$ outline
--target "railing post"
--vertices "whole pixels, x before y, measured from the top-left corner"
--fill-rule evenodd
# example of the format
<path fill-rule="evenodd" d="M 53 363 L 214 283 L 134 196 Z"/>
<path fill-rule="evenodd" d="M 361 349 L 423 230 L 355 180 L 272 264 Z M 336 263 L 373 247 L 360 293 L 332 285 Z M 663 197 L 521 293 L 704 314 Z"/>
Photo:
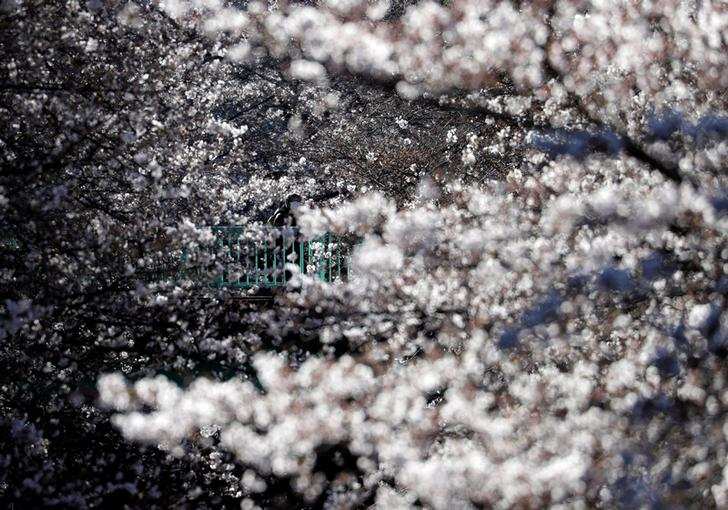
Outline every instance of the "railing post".
<path fill-rule="evenodd" d="M 306 241 L 301 240 L 299 244 L 299 261 L 298 259 L 300 273 L 305 275 L 305 259 L 304 255 L 305 251 L 304 243 L 308 242 Z"/>

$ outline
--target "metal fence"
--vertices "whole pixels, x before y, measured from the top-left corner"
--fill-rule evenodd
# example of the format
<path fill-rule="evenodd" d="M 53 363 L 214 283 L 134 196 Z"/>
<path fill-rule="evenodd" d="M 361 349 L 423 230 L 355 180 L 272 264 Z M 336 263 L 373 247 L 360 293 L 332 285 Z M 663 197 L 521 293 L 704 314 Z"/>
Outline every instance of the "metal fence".
<path fill-rule="evenodd" d="M 182 254 L 182 266 L 186 276 L 198 280 L 202 279 L 215 288 L 249 289 L 254 288 L 275 288 L 284 287 L 292 276 L 293 271 L 296 267 L 300 273 L 312 276 L 326 282 L 347 281 L 351 274 L 351 263 L 350 244 L 329 234 L 313 239 L 304 239 L 296 228 L 287 227 L 279 228 L 269 227 L 252 233 L 241 226 L 211 226 L 214 239 L 210 246 L 200 247 L 195 250 L 184 250 Z M 207 261 L 200 265 L 199 260 Z"/>

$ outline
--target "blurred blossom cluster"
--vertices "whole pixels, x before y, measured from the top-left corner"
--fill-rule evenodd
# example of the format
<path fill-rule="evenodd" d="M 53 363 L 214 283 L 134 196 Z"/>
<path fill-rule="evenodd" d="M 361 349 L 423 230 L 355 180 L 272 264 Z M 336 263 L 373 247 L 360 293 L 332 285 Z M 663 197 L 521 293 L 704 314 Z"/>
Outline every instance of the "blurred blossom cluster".
<path fill-rule="evenodd" d="M 381 505 L 410 505 L 417 500 L 436 509 L 472 504 L 503 507 L 565 503 L 638 506 L 648 499 L 682 505 L 699 496 L 722 506 L 727 494 L 723 473 L 727 442 L 724 423 L 728 385 L 723 376 L 728 348 L 728 316 L 725 305 L 725 268 L 728 218 L 690 186 L 667 183 L 630 162 L 602 160 L 588 164 L 574 161 L 550 165 L 537 175 L 509 175 L 507 182 L 457 189 L 448 208 L 431 203 L 399 211 L 362 200 L 340 208 L 308 212 L 301 219 L 337 232 L 355 231 L 364 238 L 356 254 L 356 278 L 335 288 L 311 281 L 282 302 L 290 306 L 327 309 L 318 326 L 322 352 L 292 366 L 283 355 L 260 352 L 252 358 L 257 380 L 197 381 L 183 391 L 163 377 L 128 383 L 111 374 L 98 381 L 103 402 L 122 411 L 113 421 L 129 439 L 160 445 L 181 453 L 182 438 L 194 437 L 202 426 L 220 426 L 219 446 L 259 473 L 291 478 L 306 501 L 314 501 L 333 483 L 339 488 L 329 503 L 342 506 L 372 496 Z M 335 445 L 348 460 L 330 481 L 318 470 L 322 455 Z"/>

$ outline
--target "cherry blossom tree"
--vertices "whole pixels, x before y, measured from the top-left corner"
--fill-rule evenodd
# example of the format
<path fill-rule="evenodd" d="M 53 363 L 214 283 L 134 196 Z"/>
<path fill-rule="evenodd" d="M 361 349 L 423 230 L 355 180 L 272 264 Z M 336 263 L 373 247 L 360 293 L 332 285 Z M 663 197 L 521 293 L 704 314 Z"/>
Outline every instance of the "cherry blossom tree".
<path fill-rule="evenodd" d="M 10 369 L 3 378 L 4 450 L 1 496 L 42 505 L 101 505 L 122 494 L 130 506 L 449 508 L 575 506 L 640 507 L 728 504 L 725 367 L 728 350 L 726 211 L 728 10 L 722 2 L 674 0 L 661 2 L 531 1 L 388 2 L 384 1 L 245 2 L 167 0 L 143 2 L 4 2 L 2 52 L 10 57 L 0 76 L 2 124 L 3 287 L 6 291 L 0 351 Z M 225 293 L 199 293 L 192 280 L 161 278 L 157 269 L 175 264 L 181 247 L 211 242 L 207 224 L 261 222 L 279 199 L 295 189 L 311 200 L 297 218 L 306 237 L 328 232 L 356 240 L 353 278 L 331 285 L 298 273 L 270 306 L 246 304 Z"/>
<path fill-rule="evenodd" d="M 210 242 L 209 225 L 259 223 L 294 190 L 314 203 L 325 204 L 371 189 L 388 192 L 403 204 L 412 197 L 421 174 L 434 171 L 443 180 L 458 175 L 471 181 L 481 179 L 474 166 L 428 165 L 427 153 L 444 162 L 448 157 L 444 131 L 467 132 L 472 121 L 427 108 L 413 108 L 395 93 L 346 77 L 323 84 L 292 79 L 275 57 L 260 53 L 242 63 L 230 58 L 221 43 L 176 20 L 169 6 L 148 2 L 2 2 L 0 49 L 5 57 L 0 74 L 0 158 L 1 258 L 0 359 L 7 368 L 2 375 L 2 467 L 0 499 L 25 507 L 53 505 L 96 506 L 117 502 L 134 506 L 170 506 L 189 499 L 199 506 L 238 505 L 241 473 L 224 450 L 199 451 L 181 459 L 123 442 L 97 406 L 94 382 L 101 373 L 119 370 L 133 378 L 163 372 L 183 380 L 205 372 L 219 377 L 251 372 L 248 355 L 259 348 L 274 349 L 279 337 L 269 332 L 266 316 L 227 295 L 200 295 L 195 282 L 169 281 L 179 265 L 181 249 Z M 261 494 L 261 501 L 296 501 L 296 492 L 282 481 Z"/>

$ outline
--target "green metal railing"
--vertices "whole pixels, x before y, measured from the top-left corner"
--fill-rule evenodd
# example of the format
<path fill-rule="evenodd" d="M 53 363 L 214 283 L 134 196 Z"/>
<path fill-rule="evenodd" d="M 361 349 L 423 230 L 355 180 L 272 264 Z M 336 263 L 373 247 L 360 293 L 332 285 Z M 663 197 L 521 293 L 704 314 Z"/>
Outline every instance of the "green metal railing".
<path fill-rule="evenodd" d="M 252 234 L 241 226 L 211 226 L 214 239 L 211 245 L 200 248 L 196 251 L 184 250 L 182 254 L 182 263 L 185 276 L 198 280 L 202 278 L 214 288 L 248 289 L 255 288 L 276 288 L 285 287 L 292 275 L 291 265 L 296 266 L 300 273 L 313 276 L 322 281 L 331 283 L 348 280 L 351 273 L 351 258 L 349 244 L 328 234 L 312 239 L 303 239 L 298 229 L 287 227 L 281 228 L 269 227 Z M 203 268 L 196 264 L 195 259 L 207 260 Z"/>
<path fill-rule="evenodd" d="M 194 247 L 172 250 L 136 274 L 149 283 L 165 281 L 170 282 L 189 279 L 205 287 L 239 289 L 267 288 L 271 289 L 285 287 L 292 276 L 291 265 L 295 266 L 299 272 L 329 283 L 349 280 L 351 273 L 351 240 L 339 238 L 328 233 L 313 239 L 304 239 L 296 227 L 266 227 L 251 229 L 241 226 L 210 226 L 213 236 L 212 242 L 203 244 L 194 243 Z M 16 252 L 23 248 L 12 235 L 0 236 L 0 252 Z M 93 281 L 98 276 L 78 274 L 80 281 Z"/>

